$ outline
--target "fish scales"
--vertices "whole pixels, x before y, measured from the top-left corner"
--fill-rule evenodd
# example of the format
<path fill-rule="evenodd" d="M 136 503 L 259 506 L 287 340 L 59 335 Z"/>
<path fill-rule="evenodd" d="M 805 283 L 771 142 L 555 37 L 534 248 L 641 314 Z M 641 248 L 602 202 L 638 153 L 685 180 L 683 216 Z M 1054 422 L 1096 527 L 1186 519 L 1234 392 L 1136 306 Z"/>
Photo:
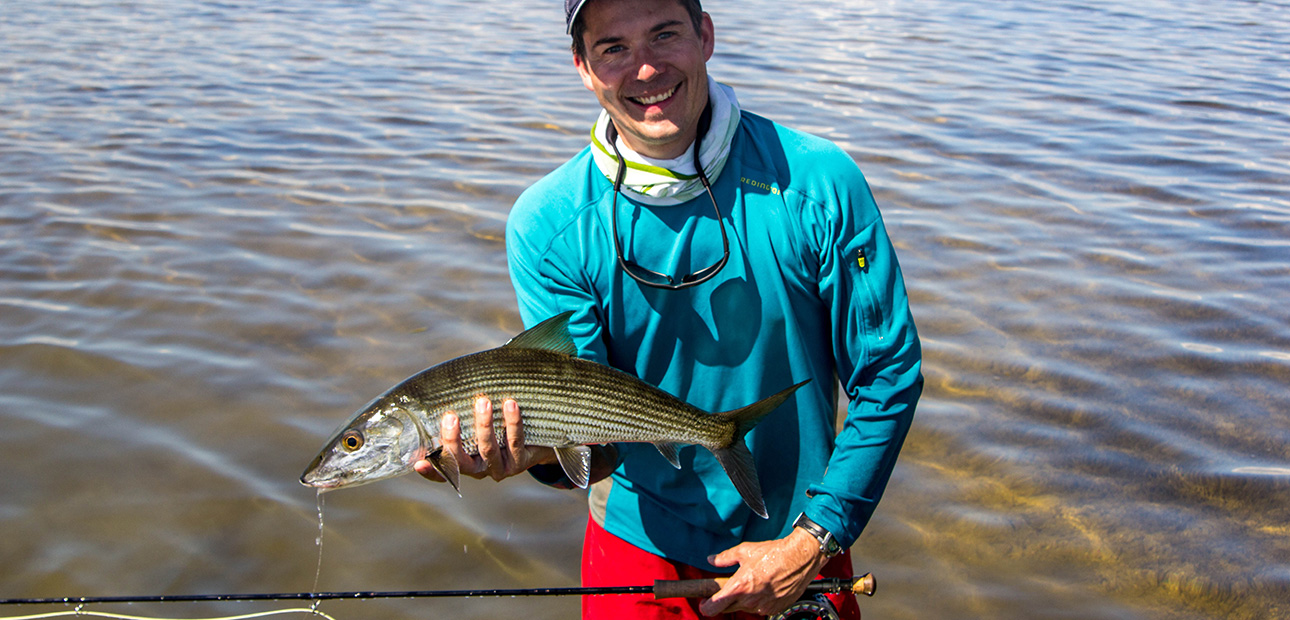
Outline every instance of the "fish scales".
<path fill-rule="evenodd" d="M 454 410 L 462 419 L 462 439 L 470 448 L 474 443 L 473 406 L 476 396 L 484 395 L 497 402 L 510 398 L 521 403 L 527 441 L 541 445 L 563 445 L 641 440 L 717 445 L 728 443 L 730 435 L 715 418 L 644 382 L 626 383 L 619 372 L 590 362 L 554 364 L 561 359 L 548 352 L 524 349 L 496 349 L 459 358 L 427 372 L 413 381 L 415 398 L 437 394 L 433 402 L 424 402 L 425 421 L 435 430 L 443 413 Z M 495 414 L 495 426 L 500 427 L 501 413 Z"/>
<path fill-rule="evenodd" d="M 460 416 L 461 446 L 470 455 L 478 452 L 474 429 L 474 402 L 483 395 L 498 405 L 510 398 L 520 404 L 526 444 L 554 448 L 559 464 L 573 482 L 582 487 L 589 483 L 590 453 L 586 445 L 620 442 L 652 442 L 673 465 L 680 468 L 675 446 L 694 443 L 711 450 L 750 509 L 765 519 L 767 515 L 751 453 L 742 439 L 750 429 L 806 383 L 800 383 L 740 409 L 710 414 L 626 373 L 578 357 L 566 324 L 572 313 L 565 312 L 528 329 L 503 346 L 449 360 L 411 376 L 370 402 L 334 433 L 301 477 L 301 482 L 324 490 L 364 484 L 407 473 L 424 458 L 458 491 L 459 465 L 450 451 L 440 450 L 440 421 L 449 410 Z M 492 422 L 496 433 L 505 428 L 502 407 L 495 405 Z"/>

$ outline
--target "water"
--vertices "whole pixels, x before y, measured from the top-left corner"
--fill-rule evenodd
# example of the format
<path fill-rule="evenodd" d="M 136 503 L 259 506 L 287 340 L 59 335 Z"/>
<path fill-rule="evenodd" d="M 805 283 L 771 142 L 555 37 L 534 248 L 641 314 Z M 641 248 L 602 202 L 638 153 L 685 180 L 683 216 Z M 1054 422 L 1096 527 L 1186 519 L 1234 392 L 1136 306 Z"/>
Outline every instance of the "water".
<path fill-rule="evenodd" d="M 316 542 L 318 554 L 314 580 L 310 592 L 319 592 L 318 585 L 321 579 L 323 552 L 323 542 L 325 531 L 324 506 L 324 491 L 318 488 L 317 495 L 318 523 L 319 524 Z"/>
<path fill-rule="evenodd" d="M 521 329 L 503 258 L 502 228 L 519 191 L 583 146 L 597 108 L 570 65 L 559 7 L 527 2 L 81 1 L 0 4 L 0 473 L 0 597 L 305 591 L 378 590 L 545 587 L 576 585 L 584 499 L 524 481 L 464 483 L 463 494 L 408 477 L 331 496 L 320 571 L 316 495 L 295 480 L 331 430 L 372 396 L 434 361 L 496 345 Z M 986 3 L 922 0 L 793 6 L 756 0 L 707 3 L 719 35 L 711 72 L 736 88 L 744 107 L 839 142 L 865 169 L 899 249 L 926 352 L 927 392 L 886 498 L 856 549 L 858 568 L 878 575 L 879 594 L 863 605 L 867 618 L 1263 619 L 1290 616 L 1290 70 L 1285 62 L 1290 6 L 1274 2 Z M 574 599 L 325 602 L 334 617 L 574 617 Z M 201 616 L 248 611 L 254 603 L 131 608 L 130 613 Z"/>

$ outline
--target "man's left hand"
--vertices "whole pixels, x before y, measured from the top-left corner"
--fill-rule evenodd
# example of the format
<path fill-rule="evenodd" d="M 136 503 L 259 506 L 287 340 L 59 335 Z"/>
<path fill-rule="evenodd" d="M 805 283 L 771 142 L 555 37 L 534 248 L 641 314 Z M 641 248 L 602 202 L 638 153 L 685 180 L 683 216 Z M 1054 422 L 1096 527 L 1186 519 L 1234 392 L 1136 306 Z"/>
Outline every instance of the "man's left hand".
<path fill-rule="evenodd" d="M 737 611 L 744 611 L 767 616 L 781 612 L 799 599 L 808 585 L 817 575 L 828 559 L 820 550 L 820 545 L 814 537 L 799 528 L 794 528 L 786 538 L 763 542 L 746 542 L 709 558 L 711 564 L 718 567 L 739 566 L 737 570 L 718 592 L 700 603 L 700 612 L 708 616 Z"/>

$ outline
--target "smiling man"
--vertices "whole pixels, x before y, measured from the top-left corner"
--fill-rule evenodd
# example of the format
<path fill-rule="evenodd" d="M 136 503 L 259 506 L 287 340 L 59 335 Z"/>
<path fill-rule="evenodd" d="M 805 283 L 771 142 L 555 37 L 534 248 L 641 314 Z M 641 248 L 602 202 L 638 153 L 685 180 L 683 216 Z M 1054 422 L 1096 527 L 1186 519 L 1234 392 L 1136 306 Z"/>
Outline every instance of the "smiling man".
<path fill-rule="evenodd" d="M 700 116 L 709 101 L 706 63 L 715 49 L 711 19 L 701 12 L 696 20 L 674 1 L 667 3 L 605 2 L 579 13 L 574 36 L 583 35 L 582 49 L 575 49 L 574 62 L 585 86 L 594 93 L 629 148 L 639 154 L 657 159 L 680 157 L 694 141 Z"/>
<path fill-rule="evenodd" d="M 814 576 L 851 576 L 850 549 L 871 517 L 891 474 L 922 389 L 920 348 L 896 257 L 865 179 L 850 157 L 835 145 L 740 109 L 733 90 L 708 77 L 707 63 L 714 51 L 714 25 L 697 0 L 565 0 L 577 74 L 603 107 L 587 148 L 524 192 L 512 209 L 507 228 L 508 258 L 522 316 L 528 326 L 566 310 L 579 355 L 627 371 L 709 412 L 737 409 L 803 380 L 811 381 L 747 435 L 766 503 L 766 518 L 748 509 L 713 455 L 692 445 L 679 449 L 679 470 L 649 444 L 599 445 L 593 452 L 590 511 L 583 553 L 583 585 L 620 585 L 728 574 L 733 578 L 712 598 L 687 604 L 629 596 L 584 597 L 585 618 L 692 618 L 741 612 L 771 615 L 794 603 Z M 549 449 L 524 446 L 519 403 L 503 403 L 506 435 L 498 438 L 491 427 L 492 404 L 481 398 L 475 412 L 479 457 L 464 454 L 455 417 L 444 416 L 443 441 L 466 475 L 501 479 L 526 471 L 549 485 L 571 487 Z M 836 598 L 842 617 L 859 618 L 854 597 Z M 849 397 L 845 418 L 837 425 L 838 384 Z M 430 479 L 439 478 L 424 461 L 417 470 Z"/>

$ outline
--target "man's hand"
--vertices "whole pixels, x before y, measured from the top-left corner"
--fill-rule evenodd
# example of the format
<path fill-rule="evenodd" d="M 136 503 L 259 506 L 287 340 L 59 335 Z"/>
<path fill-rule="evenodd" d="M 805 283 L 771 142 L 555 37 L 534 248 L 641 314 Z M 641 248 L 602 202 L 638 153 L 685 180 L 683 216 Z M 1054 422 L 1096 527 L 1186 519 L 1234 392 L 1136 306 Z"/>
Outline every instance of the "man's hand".
<path fill-rule="evenodd" d="M 786 538 L 771 541 L 743 543 L 709 558 L 709 562 L 715 566 L 726 567 L 738 565 L 738 569 L 718 592 L 700 603 L 700 613 L 709 616 L 738 611 L 744 611 L 767 616 L 781 612 L 799 599 L 808 585 L 817 575 L 828 559 L 820 550 L 818 540 L 799 528 L 794 528 Z"/>
<path fill-rule="evenodd" d="M 470 455 L 466 453 L 461 441 L 460 419 L 451 411 L 441 417 L 440 439 L 443 451 L 455 457 L 461 474 L 478 479 L 490 477 L 497 481 L 525 472 L 530 466 L 556 462 L 554 452 L 550 447 L 525 446 L 523 425 L 518 404 L 510 399 L 503 402 L 504 431 L 499 438 L 492 427 L 493 405 L 488 398 L 481 396 L 476 399 L 474 415 L 474 435 L 478 449 L 478 455 Z M 440 482 L 444 481 L 429 461 L 423 459 L 414 464 L 415 472 L 430 480 Z"/>

